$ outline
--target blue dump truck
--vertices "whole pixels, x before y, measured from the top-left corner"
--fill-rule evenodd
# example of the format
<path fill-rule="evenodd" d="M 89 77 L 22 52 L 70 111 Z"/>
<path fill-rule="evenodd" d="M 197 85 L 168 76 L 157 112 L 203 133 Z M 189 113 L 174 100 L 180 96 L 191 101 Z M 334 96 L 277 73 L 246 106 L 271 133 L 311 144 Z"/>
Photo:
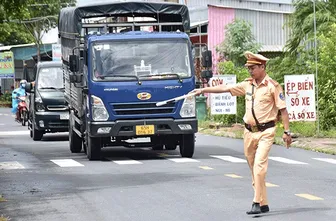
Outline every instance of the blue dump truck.
<path fill-rule="evenodd" d="M 59 20 L 59 37 L 61 42 L 64 77 L 65 81 L 65 97 L 69 105 L 69 140 L 71 152 L 76 153 L 81 152 L 83 148 L 89 160 L 96 160 L 101 159 L 101 148 L 109 146 L 140 147 L 150 147 L 154 150 L 160 150 L 164 149 L 173 150 L 179 146 L 181 157 L 193 157 L 195 145 L 195 134 L 197 130 L 196 105 L 194 97 L 167 104 L 163 106 L 156 106 L 157 102 L 169 99 L 186 94 L 195 88 L 195 76 L 193 64 L 192 47 L 189 37 L 190 22 L 188 8 L 184 5 L 168 3 L 128 2 L 113 3 L 69 8 L 64 8 L 60 11 Z M 148 142 L 132 142 L 136 138 L 147 138 Z"/>

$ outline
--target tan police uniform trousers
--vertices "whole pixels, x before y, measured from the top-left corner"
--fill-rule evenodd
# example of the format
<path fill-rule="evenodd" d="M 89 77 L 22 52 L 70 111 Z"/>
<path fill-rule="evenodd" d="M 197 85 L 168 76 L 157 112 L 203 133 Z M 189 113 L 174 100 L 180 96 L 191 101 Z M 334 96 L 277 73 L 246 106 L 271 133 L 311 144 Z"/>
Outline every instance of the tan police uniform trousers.
<path fill-rule="evenodd" d="M 271 127 L 273 128 L 269 128 L 262 132 L 251 132 L 245 128 L 244 135 L 244 153 L 245 155 L 252 174 L 252 185 L 254 189 L 254 197 L 253 201 L 261 204 L 262 205 L 268 205 L 266 188 L 265 177 L 267 172 L 268 164 L 268 158 L 269 152 L 274 141 L 276 129 L 276 127 Z"/>

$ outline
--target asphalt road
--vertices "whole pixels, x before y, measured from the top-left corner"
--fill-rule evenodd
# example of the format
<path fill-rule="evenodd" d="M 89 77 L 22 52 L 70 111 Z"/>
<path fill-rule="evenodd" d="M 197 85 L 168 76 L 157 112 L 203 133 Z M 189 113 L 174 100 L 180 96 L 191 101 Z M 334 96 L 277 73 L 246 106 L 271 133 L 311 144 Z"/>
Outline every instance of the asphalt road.
<path fill-rule="evenodd" d="M 281 146 L 275 146 L 271 149 L 267 179 L 270 212 L 257 217 L 245 215 L 251 206 L 253 194 L 249 169 L 244 158 L 242 140 L 197 134 L 196 152 L 192 159 L 180 158 L 178 151 L 153 151 L 149 149 L 104 148 L 102 161 L 88 161 L 84 153 L 71 154 L 68 146 L 67 133 L 46 135 L 42 141 L 33 141 L 30 137 L 27 129 L 14 121 L 9 109 L 0 109 L 0 194 L 8 201 L 0 203 L 0 214 L 15 220 L 25 221 L 54 220 L 71 221 L 76 220 L 119 221 L 196 221 L 249 220 L 256 218 L 263 220 L 336 220 L 336 157 L 294 148 L 287 150 Z"/>

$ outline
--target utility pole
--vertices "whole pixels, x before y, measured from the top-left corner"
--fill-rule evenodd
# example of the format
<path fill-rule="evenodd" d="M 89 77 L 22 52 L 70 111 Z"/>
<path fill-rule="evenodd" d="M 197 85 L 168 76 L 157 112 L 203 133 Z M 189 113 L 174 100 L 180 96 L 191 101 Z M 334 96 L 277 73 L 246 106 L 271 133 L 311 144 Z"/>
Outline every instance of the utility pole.
<path fill-rule="evenodd" d="M 315 60 L 315 78 L 316 78 L 315 82 L 316 86 L 315 85 L 316 91 L 316 100 L 317 124 L 317 134 L 321 133 L 320 132 L 319 117 L 319 107 L 318 100 L 319 102 L 318 93 L 318 75 L 317 58 L 317 42 L 316 31 L 317 33 L 316 26 L 316 6 L 315 1 L 317 0 L 313 0 L 313 4 L 314 18 L 314 42 Z"/>

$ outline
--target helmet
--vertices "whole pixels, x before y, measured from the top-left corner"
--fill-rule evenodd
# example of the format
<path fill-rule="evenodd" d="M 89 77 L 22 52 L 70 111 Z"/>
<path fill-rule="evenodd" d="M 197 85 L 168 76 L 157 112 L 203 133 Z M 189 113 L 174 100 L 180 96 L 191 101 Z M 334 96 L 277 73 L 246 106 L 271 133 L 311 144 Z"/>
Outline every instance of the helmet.
<path fill-rule="evenodd" d="M 26 80 L 21 80 L 20 82 L 20 86 L 21 88 L 25 88 L 25 86 L 27 82 Z"/>

